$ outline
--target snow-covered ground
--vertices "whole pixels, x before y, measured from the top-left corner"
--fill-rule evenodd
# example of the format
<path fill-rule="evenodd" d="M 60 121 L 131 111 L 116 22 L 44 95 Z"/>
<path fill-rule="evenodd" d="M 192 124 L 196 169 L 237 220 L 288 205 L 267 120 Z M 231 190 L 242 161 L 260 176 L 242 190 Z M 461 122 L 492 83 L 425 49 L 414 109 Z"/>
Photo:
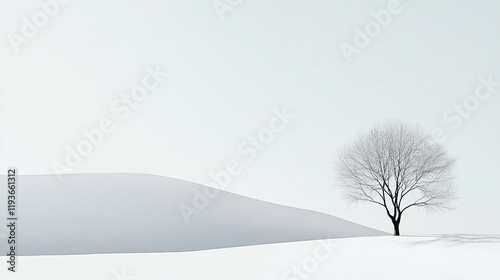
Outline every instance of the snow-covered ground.
<path fill-rule="evenodd" d="M 429 280 L 433 279 L 446 280 L 475 280 L 500 279 L 500 236 L 470 235 L 447 235 L 443 236 L 413 237 L 404 236 L 400 237 L 385 236 L 379 237 L 359 237 L 318 241 L 306 241 L 232 248 L 175 253 L 119 254 L 20 257 L 17 273 L 11 273 L 4 269 L 0 269 L 0 279 L 25 280 L 63 279 L 68 280 L 153 280 L 174 279 L 183 280 L 214 279 L 218 280 L 227 279 L 236 280 L 249 279 L 291 279 L 366 279 L 403 280 L 408 279 Z M 5 263 L 3 256 L 0 260 Z"/>
<path fill-rule="evenodd" d="M 500 279 L 500 236 L 473 235 L 409 236 L 396 237 L 325 214 L 261 201 L 221 191 L 210 199 L 201 197 L 202 193 L 213 194 L 213 189 L 189 182 L 158 176 L 139 174 L 74 174 L 66 176 L 62 182 L 49 175 L 22 176 L 22 205 L 19 209 L 18 254 L 15 274 L 7 270 L 5 234 L 0 239 L 0 261 L 5 265 L 0 271 L 0 280 L 139 280 L 258 279 L 293 280 L 316 279 L 416 279 L 429 280 Z M 187 224 L 179 210 L 180 205 L 194 205 L 206 203 Z"/>

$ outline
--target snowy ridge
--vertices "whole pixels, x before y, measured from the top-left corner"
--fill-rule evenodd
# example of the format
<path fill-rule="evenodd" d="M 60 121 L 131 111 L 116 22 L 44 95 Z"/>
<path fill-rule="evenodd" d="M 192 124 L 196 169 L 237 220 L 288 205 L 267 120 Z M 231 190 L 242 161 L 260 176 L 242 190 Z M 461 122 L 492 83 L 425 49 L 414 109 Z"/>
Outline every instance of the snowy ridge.
<path fill-rule="evenodd" d="M 326 214 L 274 204 L 222 191 L 213 197 L 214 189 L 190 182 L 154 175 L 119 173 L 111 174 L 76 174 L 64 175 L 62 181 L 53 175 L 21 175 L 18 179 L 19 204 L 18 255 L 58 255 L 124 253 L 180 252 L 319 239 L 345 237 L 387 235 L 386 233 L 355 224 Z M 198 212 L 189 216 L 189 224 L 179 209 L 194 209 Z M 196 204 L 203 204 L 204 200 L 197 197 L 205 193 L 212 195 L 202 208 L 196 208 Z M 0 254 L 5 255 L 6 245 L 3 241 Z M 1 197 L 2 204 L 7 200 Z"/>

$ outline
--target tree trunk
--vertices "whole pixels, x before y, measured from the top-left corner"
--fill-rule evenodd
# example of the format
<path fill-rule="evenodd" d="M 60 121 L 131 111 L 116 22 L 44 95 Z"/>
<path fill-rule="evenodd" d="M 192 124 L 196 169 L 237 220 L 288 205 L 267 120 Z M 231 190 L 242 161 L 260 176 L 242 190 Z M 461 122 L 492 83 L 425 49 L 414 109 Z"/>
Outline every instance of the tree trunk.
<path fill-rule="evenodd" d="M 399 224 L 400 226 L 400 221 L 394 220 L 393 219 L 394 231 L 394 236 L 398 236 L 400 235 Z"/>

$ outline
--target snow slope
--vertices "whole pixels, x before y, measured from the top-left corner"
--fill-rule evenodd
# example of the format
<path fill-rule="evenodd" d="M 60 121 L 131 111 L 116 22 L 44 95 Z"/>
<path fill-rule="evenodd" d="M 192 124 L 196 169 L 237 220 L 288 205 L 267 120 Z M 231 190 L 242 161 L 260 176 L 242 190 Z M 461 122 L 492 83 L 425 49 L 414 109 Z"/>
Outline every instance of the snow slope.
<path fill-rule="evenodd" d="M 58 255 L 115 253 L 177 252 L 285 242 L 311 240 L 323 238 L 384 235 L 385 233 L 358 225 L 326 214 L 269 203 L 222 191 L 214 198 L 214 189 L 190 182 L 153 175 L 119 173 L 117 174 L 78 174 L 64 175 L 62 182 L 55 175 L 41 175 L 19 176 L 18 181 L 18 235 L 19 243 L 17 255 Z M 190 207 L 196 210 L 196 214 L 191 215 L 187 223 L 180 211 L 180 206 Z M 7 192 L 0 192 L 0 209 L 6 209 L 4 196 Z M 6 254 L 6 243 L 1 241 L 1 256 Z M 6 228 L 2 227 L 0 231 L 5 239 Z M 5 175 L 0 180 L 6 181 Z M 207 192 L 211 197 L 203 195 Z"/>
<path fill-rule="evenodd" d="M 165 280 L 169 279 L 190 280 L 206 279 L 223 280 L 287 279 L 292 280 L 308 279 L 329 280 L 341 279 L 420 280 L 487 280 L 500 279 L 500 236 L 461 236 L 395 237 L 390 236 L 378 237 L 364 237 L 296 242 L 178 253 L 118 254 L 85 255 L 71 256 L 39 256 L 21 257 L 17 273 L 8 273 L 5 268 L 0 270 L 0 279 L 19 280 L 59 280 Z M 4 262 L 5 257 L 0 257 L 0 261 Z"/>

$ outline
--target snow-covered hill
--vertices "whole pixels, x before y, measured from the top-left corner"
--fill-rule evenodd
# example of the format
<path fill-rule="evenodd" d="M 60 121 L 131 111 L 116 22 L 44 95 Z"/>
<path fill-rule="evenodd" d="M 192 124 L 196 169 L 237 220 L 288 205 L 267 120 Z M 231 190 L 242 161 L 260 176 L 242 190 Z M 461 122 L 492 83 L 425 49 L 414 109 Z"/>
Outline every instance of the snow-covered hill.
<path fill-rule="evenodd" d="M 52 255 L 116 253 L 176 252 L 318 239 L 323 238 L 384 235 L 385 233 L 358 225 L 326 214 L 269 203 L 222 191 L 214 196 L 214 189 L 190 182 L 153 175 L 119 173 L 115 174 L 78 174 L 64 175 L 62 182 L 54 175 L 19 176 L 18 181 L 18 255 Z M 0 193 L 0 207 L 6 200 L 5 193 Z M 1 255 L 5 255 L 5 242 L 2 242 Z M 5 227 L 0 232 L 5 236 Z"/>
<path fill-rule="evenodd" d="M 339 280 L 378 280 L 500 280 L 500 236 L 457 236 L 395 237 L 386 237 L 365 237 L 284 243 L 180 253 L 117 254 L 65 256 L 33 256 L 20 258 L 18 273 L 8 273 L 5 268 L 0 270 L 0 279 L 19 280 L 161 280 L 173 279 L 192 280 L 198 279 L 215 280 L 256 280 L 279 280 L 283 279 L 292 280 L 310 279 Z M 0 261 L 4 262 L 5 257 L 0 257 Z"/>

